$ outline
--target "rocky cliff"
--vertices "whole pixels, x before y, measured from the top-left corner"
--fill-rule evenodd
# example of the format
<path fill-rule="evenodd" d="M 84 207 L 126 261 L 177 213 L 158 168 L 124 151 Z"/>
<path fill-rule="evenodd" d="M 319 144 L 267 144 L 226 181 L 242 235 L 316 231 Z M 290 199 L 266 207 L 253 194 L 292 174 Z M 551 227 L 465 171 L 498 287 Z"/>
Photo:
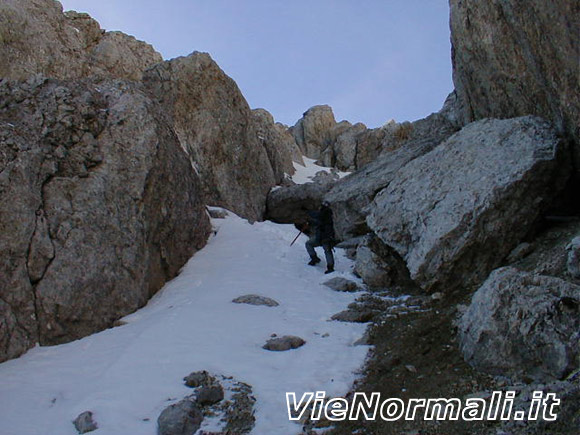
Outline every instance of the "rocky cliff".
<path fill-rule="evenodd" d="M 484 2 L 473 0 L 450 0 L 450 19 L 452 48 L 453 78 L 458 96 L 463 103 L 463 117 L 466 122 L 488 117 L 507 118 L 531 114 L 539 115 L 553 122 L 558 132 L 567 134 L 575 142 L 575 161 L 578 169 L 580 160 L 580 70 L 579 66 L 580 56 L 580 5 L 577 1 L 561 0 L 548 1 L 534 0 L 523 2 L 504 0 Z"/>
<path fill-rule="evenodd" d="M 275 131 L 273 119 L 262 119 L 253 114 L 235 82 L 224 73 L 207 53 L 196 53 L 159 64 L 145 72 L 144 82 L 151 95 L 162 105 L 201 179 L 206 202 L 212 205 L 222 206 L 252 220 L 262 219 L 265 208 L 266 196 L 270 188 L 282 180 L 285 172 L 293 173 L 290 151 L 283 142 L 272 143 L 280 138 L 266 135 L 266 126 Z"/>
<path fill-rule="evenodd" d="M 0 6 L 0 56 L 3 60 L 0 66 L 0 78 L 25 79 L 31 74 L 40 73 L 46 76 L 63 79 L 84 77 L 97 74 L 140 81 L 144 69 L 162 61 L 162 57 L 148 44 L 120 32 L 106 32 L 100 28 L 99 24 L 88 15 L 71 12 L 64 14 L 60 3 L 53 0 L 3 0 Z"/>
<path fill-rule="evenodd" d="M 156 106 L 136 86 L 126 82 L 107 80 L 58 81 L 34 76 L 26 82 L 2 81 L 0 87 L 0 140 L 2 147 L 0 158 L 0 228 L 1 262 L 0 302 L 3 322 L 0 331 L 0 357 L 4 359 L 16 356 L 35 344 L 53 344 L 75 339 L 112 325 L 119 317 L 140 307 L 169 279 L 173 277 L 193 253 L 204 245 L 209 231 L 209 223 L 201 200 L 199 179 L 190 169 L 190 164 L 175 135 Z"/>

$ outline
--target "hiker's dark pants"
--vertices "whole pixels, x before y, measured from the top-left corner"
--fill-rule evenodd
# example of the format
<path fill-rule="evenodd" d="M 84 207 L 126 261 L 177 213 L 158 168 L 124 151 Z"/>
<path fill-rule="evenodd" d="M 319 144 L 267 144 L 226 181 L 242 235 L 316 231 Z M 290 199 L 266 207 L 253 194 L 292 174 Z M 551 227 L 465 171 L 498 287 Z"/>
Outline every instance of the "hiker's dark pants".
<path fill-rule="evenodd" d="M 317 253 L 316 255 L 315 247 L 322 246 L 324 250 L 327 266 L 327 268 L 334 268 L 334 258 L 331 243 L 325 240 L 320 242 L 320 238 L 313 234 L 305 244 L 308 253 L 311 259 L 318 258 Z"/>

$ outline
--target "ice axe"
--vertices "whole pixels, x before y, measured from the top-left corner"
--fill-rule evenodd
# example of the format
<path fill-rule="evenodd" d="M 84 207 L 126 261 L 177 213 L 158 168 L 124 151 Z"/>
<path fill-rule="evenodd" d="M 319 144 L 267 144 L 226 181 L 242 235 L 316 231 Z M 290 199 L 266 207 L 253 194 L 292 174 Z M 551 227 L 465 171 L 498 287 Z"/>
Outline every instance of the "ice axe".
<path fill-rule="evenodd" d="M 292 246 L 296 241 L 302 233 L 302 232 L 301 230 L 291 243 L 290 246 Z"/>

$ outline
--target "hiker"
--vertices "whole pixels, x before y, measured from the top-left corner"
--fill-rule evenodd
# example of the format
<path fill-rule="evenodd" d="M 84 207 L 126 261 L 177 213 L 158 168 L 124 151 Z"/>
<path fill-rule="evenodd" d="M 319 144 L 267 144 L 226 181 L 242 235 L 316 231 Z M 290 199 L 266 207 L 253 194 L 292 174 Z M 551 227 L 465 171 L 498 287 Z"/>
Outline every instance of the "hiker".
<path fill-rule="evenodd" d="M 334 242 L 334 233 L 332 213 L 328 203 L 324 202 L 318 211 L 307 211 L 310 218 L 308 223 L 296 227 L 309 236 L 309 240 L 305 243 L 306 249 L 311 259 L 308 264 L 312 266 L 317 264 L 322 260 L 316 255 L 315 247 L 322 246 L 324 250 L 327 267 L 326 274 L 334 272 L 334 258 L 332 249 Z"/>

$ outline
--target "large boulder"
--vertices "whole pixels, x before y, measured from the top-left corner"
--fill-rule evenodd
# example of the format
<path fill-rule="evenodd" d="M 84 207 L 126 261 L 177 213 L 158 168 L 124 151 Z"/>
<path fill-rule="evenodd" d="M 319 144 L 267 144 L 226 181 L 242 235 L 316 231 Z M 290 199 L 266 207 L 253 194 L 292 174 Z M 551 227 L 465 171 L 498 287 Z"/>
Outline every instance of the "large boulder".
<path fill-rule="evenodd" d="M 162 105 L 182 144 L 190 156 L 192 164 L 200 176 L 206 201 L 211 205 L 223 207 L 251 220 L 262 220 L 266 202 L 266 197 L 271 187 L 277 183 L 267 151 L 258 135 L 251 110 L 235 82 L 223 72 L 208 54 L 195 52 L 189 56 L 177 58 L 157 65 L 146 72 L 144 82 L 150 93 Z M 272 156 L 282 150 L 271 148 Z M 281 160 L 280 167 L 285 166 Z"/>
<path fill-rule="evenodd" d="M 329 191 L 334 183 L 330 178 L 329 180 L 320 182 L 313 182 L 282 187 L 277 187 L 270 192 L 267 198 L 266 218 L 278 223 L 295 223 L 306 222 L 308 219 L 308 211 L 318 210 L 322 204 L 324 195 Z"/>
<path fill-rule="evenodd" d="M 432 150 L 439 142 L 435 139 L 426 138 L 425 140 L 413 141 L 395 151 L 382 154 L 378 158 L 361 169 L 341 179 L 325 194 L 323 199 L 330 203 L 333 213 L 336 234 L 339 240 L 345 240 L 368 233 L 369 231 L 366 221 L 369 206 L 377 193 L 389 184 L 394 178 L 397 171 L 414 159 Z"/>
<path fill-rule="evenodd" d="M 434 291 L 449 291 L 481 283 L 487 276 L 533 227 L 546 208 L 554 194 L 561 190 L 570 173 L 570 168 L 561 163 L 567 156 L 561 141 L 548 123 L 539 118 L 529 116 L 510 120 L 483 120 L 470 124 L 429 153 L 408 163 L 394 176 L 394 180 L 375 197 L 366 223 L 384 242 L 395 249 L 405 260 L 413 279 L 426 289 Z"/>
<path fill-rule="evenodd" d="M 542 382 L 549 380 L 562 379 L 580 366 L 580 287 L 558 278 L 539 275 L 520 271 L 508 266 L 494 271 L 474 295 L 471 304 L 462 317 L 459 323 L 459 334 L 461 349 L 467 362 L 480 370 L 496 375 L 505 375 L 517 378 L 529 377 Z"/>
<path fill-rule="evenodd" d="M 463 0 L 450 0 L 450 20 L 454 85 L 462 103 L 463 117 L 468 122 L 488 117 L 507 118 L 531 114 L 539 115 L 553 122 L 559 134 L 566 132 L 574 141 L 577 167 L 580 162 L 580 94 L 578 90 L 580 79 L 580 69 L 578 65 L 580 49 L 580 15 L 577 2 L 568 0 L 531 0 L 524 2 L 512 0 L 493 1 Z"/>
<path fill-rule="evenodd" d="M 63 82 L 37 77 L 27 82 L 0 81 L 0 277 L 0 360 L 17 356 L 36 344 L 53 344 L 73 340 L 110 326 L 122 316 L 139 308 L 169 279 L 173 278 L 196 250 L 204 246 L 210 227 L 201 199 L 200 183 L 178 141 L 155 104 L 130 82 L 85 80 Z"/>
<path fill-rule="evenodd" d="M 31 75 L 40 73 L 46 76 L 63 79 L 84 77 L 96 74 L 117 78 L 140 80 L 144 70 L 162 61 L 161 55 L 154 50 L 152 46 L 120 32 L 106 32 L 100 29 L 99 24 L 88 15 L 71 12 L 64 14 L 59 2 L 52 0 L 3 0 L 0 6 L 0 59 L 0 77 L 15 79 L 25 79 Z"/>
<path fill-rule="evenodd" d="M 377 193 L 387 186 L 393 179 L 398 170 L 414 159 L 428 152 L 455 133 L 460 127 L 457 117 L 457 101 L 453 92 L 441 110 L 415 122 L 399 123 L 392 121 L 377 129 L 368 129 L 362 124 L 356 124 L 339 136 L 334 145 L 337 165 L 350 165 L 346 169 L 357 169 L 357 171 L 342 179 L 326 194 L 324 199 L 330 202 L 335 218 L 336 231 L 340 241 L 365 234 L 369 231 L 365 221 L 368 211 L 368 207 Z"/>

